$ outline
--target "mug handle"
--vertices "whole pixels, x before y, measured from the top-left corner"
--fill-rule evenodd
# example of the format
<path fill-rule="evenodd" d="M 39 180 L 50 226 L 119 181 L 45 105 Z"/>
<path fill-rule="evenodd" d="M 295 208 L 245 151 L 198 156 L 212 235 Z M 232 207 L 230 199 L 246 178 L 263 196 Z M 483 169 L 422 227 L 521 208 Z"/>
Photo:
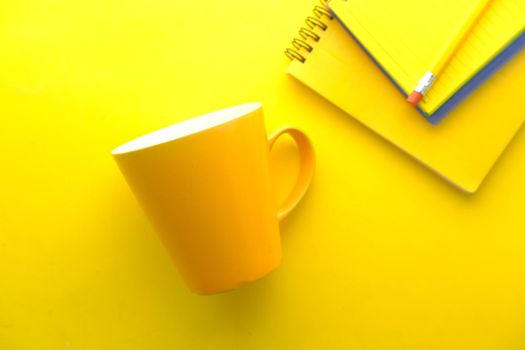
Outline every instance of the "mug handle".
<path fill-rule="evenodd" d="M 313 176 L 315 165 L 315 156 L 312 144 L 309 138 L 301 130 L 291 127 L 284 127 L 277 130 L 270 135 L 268 139 L 270 152 L 271 151 L 276 141 L 281 135 L 286 134 L 290 135 L 293 139 L 298 147 L 300 159 L 300 167 L 298 177 L 295 185 L 291 192 L 279 209 L 277 213 L 278 220 L 281 221 L 286 218 L 299 202 L 301 200 L 309 186 Z"/>

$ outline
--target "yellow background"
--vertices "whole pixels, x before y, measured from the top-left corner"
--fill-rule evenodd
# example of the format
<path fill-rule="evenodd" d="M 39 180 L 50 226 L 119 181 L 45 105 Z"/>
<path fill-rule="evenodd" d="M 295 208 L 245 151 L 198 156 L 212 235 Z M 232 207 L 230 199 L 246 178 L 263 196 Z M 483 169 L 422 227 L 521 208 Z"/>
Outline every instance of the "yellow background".
<path fill-rule="evenodd" d="M 525 345 L 525 205 L 525 135 L 522 129 L 475 196 L 462 193 L 284 74 L 288 61 L 282 53 L 315 2 L 305 1 L 222 1 L 100 0 L 83 2 L 60 0 L 19 0 L 0 4 L 0 147 L 1 151 L 0 242 L 0 349 L 320 349 L 522 349 Z M 111 149 L 126 140 L 189 117 L 248 101 L 264 102 L 268 131 L 289 123 L 309 132 L 317 151 L 318 167 L 310 192 L 282 226 L 284 260 L 281 267 L 265 279 L 230 293 L 209 297 L 194 296 L 184 286 L 110 156 Z M 272 156 L 276 199 L 282 199 L 291 183 L 297 163 L 292 142 L 281 142 Z"/>

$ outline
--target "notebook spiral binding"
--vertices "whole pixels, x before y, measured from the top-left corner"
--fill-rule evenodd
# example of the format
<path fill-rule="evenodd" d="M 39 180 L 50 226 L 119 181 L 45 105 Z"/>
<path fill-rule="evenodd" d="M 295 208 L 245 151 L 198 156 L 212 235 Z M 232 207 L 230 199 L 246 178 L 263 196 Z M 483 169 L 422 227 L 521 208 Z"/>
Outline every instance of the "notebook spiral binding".
<path fill-rule="evenodd" d="M 333 17 L 332 15 L 327 9 L 328 0 L 320 0 L 321 5 L 316 5 L 313 9 L 313 16 L 308 16 L 305 21 L 307 27 L 300 28 L 299 33 L 300 38 L 294 38 L 292 42 L 291 41 L 293 48 L 287 48 L 285 51 L 285 55 L 292 60 L 297 60 L 303 63 L 306 61 L 306 57 L 304 53 L 310 52 L 314 49 L 313 45 L 320 40 L 320 36 L 315 32 L 317 28 L 322 31 L 326 31 L 328 27 L 326 20 L 332 21 Z"/>

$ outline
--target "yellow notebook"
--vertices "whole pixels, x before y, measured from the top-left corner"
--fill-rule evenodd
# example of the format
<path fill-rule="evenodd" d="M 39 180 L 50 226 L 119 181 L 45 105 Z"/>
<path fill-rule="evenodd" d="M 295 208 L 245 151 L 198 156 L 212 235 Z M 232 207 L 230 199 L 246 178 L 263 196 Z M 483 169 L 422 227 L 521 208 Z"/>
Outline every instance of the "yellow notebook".
<path fill-rule="evenodd" d="M 398 0 L 394 1 L 374 0 L 332 0 L 329 5 L 330 9 L 354 37 L 390 77 L 405 95 L 411 92 L 425 72 L 429 70 L 438 55 L 463 24 L 480 0 Z M 452 98 L 459 90 L 477 74 L 484 74 L 483 69 L 508 48 L 523 34 L 525 26 L 525 0 L 492 0 L 476 22 L 463 43 L 418 106 L 423 114 L 429 117 Z"/>
<path fill-rule="evenodd" d="M 492 77 L 490 84 L 484 84 L 478 89 L 437 128 L 418 116 L 418 112 L 401 98 L 387 77 L 357 44 L 348 38 L 348 32 L 335 20 L 330 20 L 323 7 L 317 6 L 312 17 L 307 22 L 310 27 L 301 29 L 299 38 L 294 41 L 294 48 L 286 50 L 289 57 L 294 58 L 288 68 L 288 73 L 320 94 L 366 126 L 465 191 L 475 192 L 500 155 L 523 123 L 525 115 L 522 90 L 517 88 L 525 85 L 525 52 L 519 53 Z"/>

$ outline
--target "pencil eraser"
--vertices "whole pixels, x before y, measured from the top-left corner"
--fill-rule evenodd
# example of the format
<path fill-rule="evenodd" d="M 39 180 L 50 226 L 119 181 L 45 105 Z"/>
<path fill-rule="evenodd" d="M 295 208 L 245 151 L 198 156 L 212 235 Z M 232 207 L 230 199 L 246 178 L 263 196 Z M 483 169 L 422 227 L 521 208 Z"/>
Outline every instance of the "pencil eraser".
<path fill-rule="evenodd" d="M 423 96 L 421 93 L 414 91 L 408 96 L 407 100 L 409 103 L 415 106 L 420 102 Z"/>

